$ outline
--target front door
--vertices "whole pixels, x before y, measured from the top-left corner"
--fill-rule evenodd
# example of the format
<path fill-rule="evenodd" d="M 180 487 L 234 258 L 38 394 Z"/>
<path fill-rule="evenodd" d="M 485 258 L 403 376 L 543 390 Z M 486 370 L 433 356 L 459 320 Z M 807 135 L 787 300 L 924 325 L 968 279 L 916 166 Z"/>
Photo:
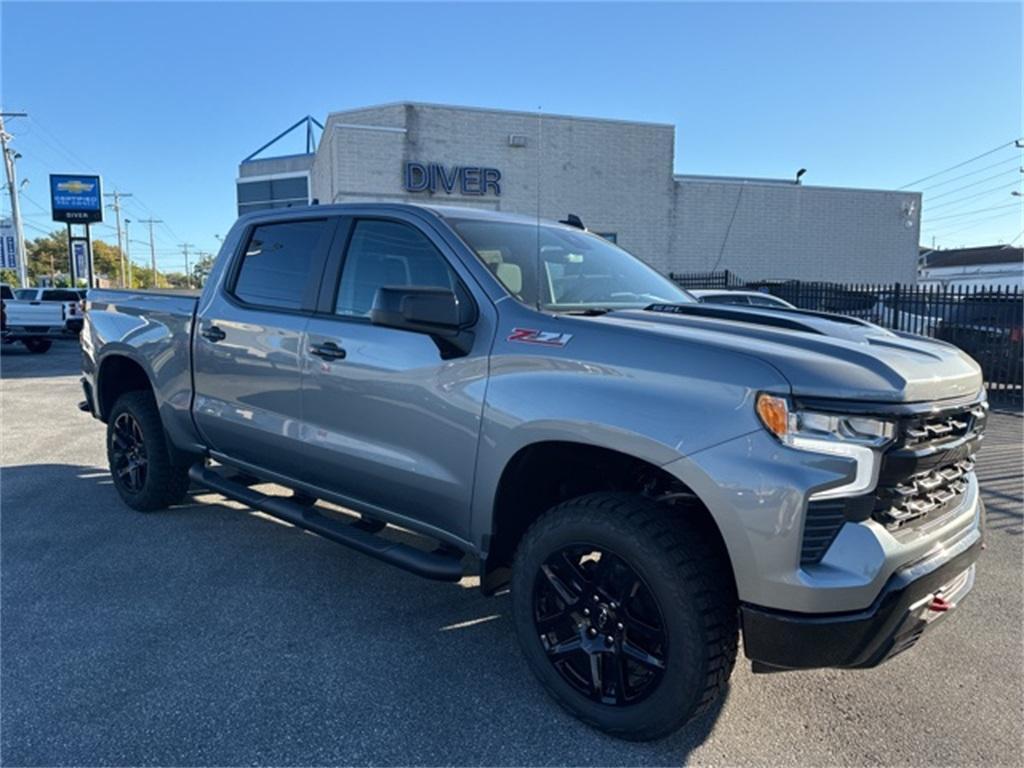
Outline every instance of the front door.
<path fill-rule="evenodd" d="M 472 481 L 482 412 L 490 338 L 478 331 L 468 355 L 446 359 L 431 336 L 372 325 L 368 317 L 379 286 L 426 286 L 452 288 L 464 301 L 471 301 L 446 245 L 432 238 L 411 219 L 395 217 L 351 219 L 349 243 L 339 268 L 340 280 L 327 285 L 320 301 L 321 312 L 309 321 L 303 352 L 303 439 L 309 451 L 309 470 L 316 484 L 360 503 L 416 520 L 465 538 L 468 534 Z"/>
<path fill-rule="evenodd" d="M 287 219 L 255 225 L 243 236 L 241 248 L 224 279 L 224 289 L 213 292 L 209 304 L 200 307 L 194 341 L 195 422 L 211 449 L 222 455 L 289 475 L 302 466 L 300 437 L 301 405 L 300 347 L 315 301 L 327 253 L 338 220 L 329 218 Z"/>

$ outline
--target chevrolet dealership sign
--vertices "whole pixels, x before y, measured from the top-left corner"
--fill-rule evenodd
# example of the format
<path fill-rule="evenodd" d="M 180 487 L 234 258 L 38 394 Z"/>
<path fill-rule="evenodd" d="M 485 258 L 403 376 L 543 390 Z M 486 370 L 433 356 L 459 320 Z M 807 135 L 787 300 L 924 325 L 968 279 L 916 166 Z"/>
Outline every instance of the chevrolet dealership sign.
<path fill-rule="evenodd" d="M 51 174 L 50 180 L 52 220 L 69 223 L 83 223 L 99 222 L 103 220 L 103 213 L 101 181 L 99 176 L 81 175 L 59 175 Z"/>

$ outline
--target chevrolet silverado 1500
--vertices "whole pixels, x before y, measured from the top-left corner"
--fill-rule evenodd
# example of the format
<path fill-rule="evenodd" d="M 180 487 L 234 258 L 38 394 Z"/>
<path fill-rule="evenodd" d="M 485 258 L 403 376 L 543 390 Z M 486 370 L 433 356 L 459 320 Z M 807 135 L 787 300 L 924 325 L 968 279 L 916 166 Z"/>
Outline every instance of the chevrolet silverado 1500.
<path fill-rule="evenodd" d="M 550 694 L 576 716 L 608 732 L 632 739 L 656 738 L 676 729 L 716 699 L 734 667 L 740 633 L 755 671 L 871 667 L 909 648 L 973 588 L 984 515 L 972 463 L 988 414 L 978 365 L 952 345 L 879 328 L 862 320 L 784 308 L 703 305 L 623 250 L 577 226 L 476 210 L 392 204 L 354 204 L 249 213 L 233 226 L 200 297 L 94 290 L 83 334 L 85 408 L 105 424 L 113 485 L 128 506 L 146 512 L 177 503 L 193 483 L 424 577 L 463 579 L 465 554 L 475 556 L 484 593 L 509 590 L 514 625 L 526 660 Z M 412 531 L 432 546 L 417 546 L 388 532 L 389 525 Z M 291 489 L 291 497 L 256 490 L 266 482 Z"/>

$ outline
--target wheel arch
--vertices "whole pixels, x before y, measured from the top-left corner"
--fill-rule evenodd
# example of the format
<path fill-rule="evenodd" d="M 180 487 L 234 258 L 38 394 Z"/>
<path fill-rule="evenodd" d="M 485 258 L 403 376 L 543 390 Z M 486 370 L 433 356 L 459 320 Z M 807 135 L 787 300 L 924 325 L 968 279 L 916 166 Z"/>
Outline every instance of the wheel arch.
<path fill-rule="evenodd" d="M 132 355 L 120 351 L 105 355 L 100 362 L 96 373 L 96 400 L 97 414 L 100 420 L 106 422 L 113 407 L 119 397 L 130 391 L 148 390 L 156 397 L 156 392 L 151 375 L 143 364 Z"/>
<path fill-rule="evenodd" d="M 484 555 L 481 559 L 480 585 L 484 594 L 492 594 L 508 584 L 511 574 L 511 563 L 518 543 L 529 527 L 538 517 L 561 502 L 597 491 L 625 491 L 658 499 L 681 515 L 689 515 L 702 519 L 708 534 L 716 538 L 728 559 L 728 550 L 717 524 L 708 507 L 691 488 L 678 477 L 652 461 L 621 451 L 597 445 L 560 439 L 549 439 L 531 443 L 518 449 L 504 465 L 493 496 L 489 531 L 484 537 Z M 730 574 L 733 570 L 731 560 L 728 564 Z"/>

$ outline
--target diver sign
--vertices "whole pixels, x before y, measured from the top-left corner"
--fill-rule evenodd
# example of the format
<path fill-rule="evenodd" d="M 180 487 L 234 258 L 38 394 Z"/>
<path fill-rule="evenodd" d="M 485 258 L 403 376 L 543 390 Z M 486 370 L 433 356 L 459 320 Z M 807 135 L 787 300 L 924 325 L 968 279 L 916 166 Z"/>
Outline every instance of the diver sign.
<path fill-rule="evenodd" d="M 500 196 L 501 192 L 500 183 L 501 173 L 498 169 L 475 166 L 446 166 L 435 163 L 408 162 L 405 166 L 404 187 L 407 192 L 440 192 L 470 196 L 482 196 L 490 194 Z"/>

